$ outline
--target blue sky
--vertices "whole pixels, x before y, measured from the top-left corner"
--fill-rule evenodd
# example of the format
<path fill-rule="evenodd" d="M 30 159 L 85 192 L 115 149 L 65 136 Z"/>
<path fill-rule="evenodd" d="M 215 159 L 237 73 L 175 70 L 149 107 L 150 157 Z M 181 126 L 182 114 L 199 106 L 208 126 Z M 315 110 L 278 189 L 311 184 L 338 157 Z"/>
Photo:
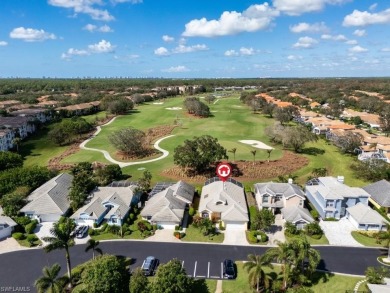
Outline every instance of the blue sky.
<path fill-rule="evenodd" d="M 293 77 L 390 76 L 390 4 L 388 0 L 272 0 L 267 2 L 239 0 L 26 0 L 0 0 L 0 77 L 130 77 L 203 78 Z"/>

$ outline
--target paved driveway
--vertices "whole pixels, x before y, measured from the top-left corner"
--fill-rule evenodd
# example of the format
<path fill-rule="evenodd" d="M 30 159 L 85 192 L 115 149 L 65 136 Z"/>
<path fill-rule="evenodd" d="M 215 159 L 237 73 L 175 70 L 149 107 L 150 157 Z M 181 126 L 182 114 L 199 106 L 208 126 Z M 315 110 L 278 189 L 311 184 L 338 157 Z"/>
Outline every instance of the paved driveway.
<path fill-rule="evenodd" d="M 243 230 L 226 230 L 222 233 L 224 233 L 224 239 L 223 244 L 234 245 L 249 245 L 249 244 L 246 238 L 246 232 Z"/>
<path fill-rule="evenodd" d="M 37 227 L 34 232 L 37 236 L 42 242 L 42 243 L 44 247 L 47 243 L 41 239 L 44 237 L 50 237 L 54 236 L 50 233 L 50 229 L 53 227 L 53 223 L 55 222 L 43 222 L 39 224 L 38 223 Z M 75 244 L 83 244 L 87 242 L 90 238 L 90 237 L 88 234 L 87 236 L 79 239 L 77 238 L 73 239 L 75 240 Z"/>
<path fill-rule="evenodd" d="M 285 242 L 284 230 L 284 226 L 285 222 L 282 218 L 282 216 L 281 214 L 277 214 L 276 216 L 275 214 L 275 222 L 272 226 L 271 224 L 270 232 L 266 234 L 269 238 L 268 245 L 276 245 L 278 241 L 283 242 Z"/>
<path fill-rule="evenodd" d="M 9 238 L 4 238 L 0 239 L 0 254 L 3 253 L 19 250 L 26 249 L 25 247 L 20 246 L 18 242 L 13 238 L 11 237 L 7 237 Z"/>
<path fill-rule="evenodd" d="M 350 233 L 356 229 L 348 219 L 343 218 L 338 221 L 320 221 L 320 225 L 329 241 L 329 244 L 333 245 L 350 246 L 363 246 L 354 239 Z"/>

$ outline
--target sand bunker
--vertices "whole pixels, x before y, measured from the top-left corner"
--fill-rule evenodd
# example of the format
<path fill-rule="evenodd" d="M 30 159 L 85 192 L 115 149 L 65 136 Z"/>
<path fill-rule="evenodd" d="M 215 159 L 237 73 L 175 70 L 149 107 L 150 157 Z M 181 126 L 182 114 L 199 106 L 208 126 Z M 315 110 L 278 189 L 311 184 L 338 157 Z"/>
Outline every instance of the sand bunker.
<path fill-rule="evenodd" d="M 155 102 L 152 104 L 158 105 L 165 104 L 162 102 Z"/>
<path fill-rule="evenodd" d="M 164 109 L 171 110 L 180 110 L 183 108 L 179 107 L 169 107 L 171 108 L 166 108 Z"/>
<path fill-rule="evenodd" d="M 268 149 L 266 150 L 275 149 L 267 145 L 260 141 L 254 140 L 240 140 L 239 142 L 250 145 L 253 147 L 261 149 Z"/>

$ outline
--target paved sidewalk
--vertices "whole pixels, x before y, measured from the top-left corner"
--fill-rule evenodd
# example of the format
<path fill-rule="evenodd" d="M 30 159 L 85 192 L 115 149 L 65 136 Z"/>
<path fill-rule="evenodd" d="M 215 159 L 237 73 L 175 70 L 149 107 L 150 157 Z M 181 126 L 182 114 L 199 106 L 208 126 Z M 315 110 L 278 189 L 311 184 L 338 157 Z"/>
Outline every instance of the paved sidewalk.
<path fill-rule="evenodd" d="M 349 246 L 363 246 L 354 239 L 351 234 L 352 231 L 356 230 L 356 229 L 349 220 L 344 217 L 338 221 L 320 221 L 320 225 L 324 232 L 328 240 L 330 245 Z"/>
<path fill-rule="evenodd" d="M 221 293 L 223 292 L 223 288 L 222 284 L 223 282 L 222 280 L 218 280 L 217 283 L 216 289 L 215 293 Z"/>
<path fill-rule="evenodd" d="M 21 246 L 14 238 L 10 237 L 6 238 L 0 239 L 0 253 L 5 253 L 20 250 L 29 249 L 29 248 Z"/>

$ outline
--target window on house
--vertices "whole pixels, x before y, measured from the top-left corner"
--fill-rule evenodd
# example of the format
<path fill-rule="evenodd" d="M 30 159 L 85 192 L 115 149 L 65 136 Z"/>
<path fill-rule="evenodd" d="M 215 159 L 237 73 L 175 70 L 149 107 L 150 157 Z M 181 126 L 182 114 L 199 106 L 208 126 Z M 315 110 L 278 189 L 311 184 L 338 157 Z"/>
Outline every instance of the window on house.
<path fill-rule="evenodd" d="M 263 195 L 262 202 L 263 203 L 268 203 L 269 196 L 267 195 Z"/>
<path fill-rule="evenodd" d="M 282 199 L 282 195 L 276 195 L 275 200 L 275 202 L 281 201 Z"/>
<path fill-rule="evenodd" d="M 302 206 L 303 206 L 304 202 L 305 201 L 301 200 L 300 201 L 299 205 Z"/>
<path fill-rule="evenodd" d="M 332 201 L 327 201 L 326 206 L 327 207 L 333 207 L 334 206 L 334 202 Z"/>
<path fill-rule="evenodd" d="M 117 218 L 112 218 L 111 221 L 113 223 L 117 223 Z"/>

